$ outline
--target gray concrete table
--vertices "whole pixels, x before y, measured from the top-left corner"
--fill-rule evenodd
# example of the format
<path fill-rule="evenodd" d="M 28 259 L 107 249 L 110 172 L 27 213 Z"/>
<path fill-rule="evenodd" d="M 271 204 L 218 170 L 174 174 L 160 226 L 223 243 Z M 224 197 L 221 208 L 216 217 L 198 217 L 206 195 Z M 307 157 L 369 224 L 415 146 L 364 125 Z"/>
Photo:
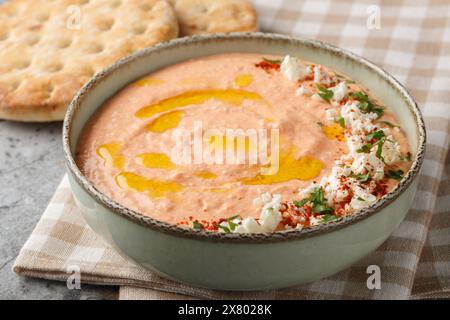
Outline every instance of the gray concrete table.
<path fill-rule="evenodd" d="M 95 286 L 82 285 L 82 290 L 67 290 L 65 283 L 32 279 L 17 276 L 11 269 L 13 263 L 19 251 L 35 226 L 64 174 L 64 166 L 61 139 L 61 123 L 41 124 L 27 124 L 4 121 L 0 121 L 0 265 L 0 299 L 105 299 L 114 298 L 118 289 Z"/>

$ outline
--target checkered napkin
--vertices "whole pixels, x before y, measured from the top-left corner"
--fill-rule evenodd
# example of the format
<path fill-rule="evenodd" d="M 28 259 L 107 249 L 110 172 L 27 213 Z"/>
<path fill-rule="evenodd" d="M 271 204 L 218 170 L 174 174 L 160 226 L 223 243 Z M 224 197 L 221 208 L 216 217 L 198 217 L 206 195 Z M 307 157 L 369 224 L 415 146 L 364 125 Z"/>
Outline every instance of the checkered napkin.
<path fill-rule="evenodd" d="M 450 297 L 450 152 L 444 170 L 443 178 L 439 187 L 438 193 L 438 197 L 429 227 L 427 239 L 422 251 L 416 274 L 412 293 L 414 298 L 429 298 Z"/>
<path fill-rule="evenodd" d="M 413 206 L 405 220 L 387 241 L 374 252 L 350 268 L 331 277 L 306 285 L 280 290 L 246 293 L 224 292 L 194 288 L 162 279 L 124 259 L 104 243 L 85 225 L 74 203 L 66 178 L 62 182 L 49 206 L 16 260 L 14 269 L 18 274 L 49 279 L 66 280 L 68 267 L 78 266 L 81 270 L 82 282 L 120 286 L 120 299 L 176 299 L 180 298 L 253 299 L 347 298 L 376 299 L 400 299 L 450 296 L 450 197 L 449 164 L 446 160 L 449 149 L 450 131 L 450 6 L 449 0 L 387 1 L 357 1 L 343 0 L 337 1 L 253 0 L 260 17 L 262 30 L 319 39 L 342 47 L 364 56 L 382 66 L 399 79 L 410 90 L 422 109 L 428 129 L 428 143 L 425 163 L 420 176 L 419 190 Z M 370 265 L 378 265 L 381 269 L 381 290 L 369 290 L 366 285 L 367 277 L 366 269 Z"/>

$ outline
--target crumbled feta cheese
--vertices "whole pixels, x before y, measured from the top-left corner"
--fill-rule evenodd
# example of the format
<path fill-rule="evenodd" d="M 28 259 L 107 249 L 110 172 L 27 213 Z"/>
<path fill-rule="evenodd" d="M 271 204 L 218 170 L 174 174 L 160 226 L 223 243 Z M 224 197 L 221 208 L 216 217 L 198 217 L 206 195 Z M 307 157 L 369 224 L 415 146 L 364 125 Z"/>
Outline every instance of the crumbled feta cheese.
<path fill-rule="evenodd" d="M 254 218 L 248 217 L 249 218 L 245 218 L 240 225 L 235 228 L 234 232 L 237 233 L 256 233 L 261 232 L 261 227 L 256 221 Z"/>
<path fill-rule="evenodd" d="M 377 155 L 372 152 L 368 153 L 361 153 L 356 156 L 353 163 L 351 167 L 352 171 L 356 174 L 365 174 L 369 171 L 373 176 L 374 180 L 381 180 L 384 176 L 384 165 L 383 161 L 376 156 Z"/>
<path fill-rule="evenodd" d="M 328 177 L 326 177 L 321 181 L 321 185 L 324 191 L 327 196 L 328 205 L 332 207 L 335 203 L 339 203 L 345 199 L 349 194 L 347 190 L 342 188 L 343 184 L 340 177 L 350 174 L 348 168 L 343 168 L 338 166 L 334 166 L 331 173 Z"/>
<path fill-rule="evenodd" d="M 254 233 L 271 232 L 275 231 L 282 219 L 282 216 L 279 210 L 281 206 L 281 195 L 274 195 L 273 197 L 268 193 L 263 193 L 260 198 L 255 199 L 256 204 L 263 204 L 263 206 L 259 220 L 259 224 L 254 218 L 249 217 L 244 219 L 240 225 L 235 228 L 234 232 L 239 233 Z"/>
<path fill-rule="evenodd" d="M 369 206 L 378 200 L 378 199 L 367 190 L 361 187 L 357 186 L 356 186 L 353 191 L 354 191 L 354 195 L 350 203 L 351 207 L 356 210 L 364 208 Z"/>
<path fill-rule="evenodd" d="M 357 135 L 346 134 L 346 143 L 349 150 L 349 155 L 353 156 L 353 157 L 357 155 L 358 154 L 357 150 L 361 149 L 361 148 L 363 145 L 363 138 Z"/>
<path fill-rule="evenodd" d="M 272 208 L 271 209 L 267 209 L 262 211 L 259 222 L 262 230 L 262 232 L 270 232 L 275 231 L 278 225 L 281 221 L 282 220 L 282 216 L 279 211 L 279 208 L 276 210 Z"/>
<path fill-rule="evenodd" d="M 322 78 L 321 67 L 316 65 L 313 70 L 314 74 L 314 82 L 316 83 L 320 83 Z"/>
<path fill-rule="evenodd" d="M 370 113 L 366 114 L 362 113 L 359 108 L 359 102 L 353 101 L 349 101 L 341 108 L 341 115 L 344 119 L 347 126 L 352 129 L 356 133 L 364 132 L 367 133 L 373 131 L 377 126 L 373 124 L 373 120 L 377 119 L 378 116 L 374 113 Z"/>
<path fill-rule="evenodd" d="M 309 71 L 309 69 L 299 61 L 295 58 L 291 57 L 288 54 L 284 59 L 281 65 L 281 71 L 285 77 L 289 80 L 293 82 L 298 82 L 296 81 L 302 80 L 308 75 Z"/>
<path fill-rule="evenodd" d="M 396 142 L 392 136 L 388 136 L 382 147 L 382 156 L 386 164 L 392 164 L 397 161 L 400 160 L 400 146 L 397 141 Z"/>
<path fill-rule="evenodd" d="M 341 115 L 345 120 L 346 124 L 351 124 L 355 121 L 360 119 L 361 117 L 361 113 L 358 107 L 358 102 L 349 101 L 342 107 L 341 111 Z"/>
<path fill-rule="evenodd" d="M 321 66 L 316 65 L 313 69 L 314 75 L 314 82 L 316 83 L 323 84 L 328 86 L 333 84 L 336 80 L 335 77 L 330 76 L 329 74 L 324 71 L 323 71 Z"/>
<path fill-rule="evenodd" d="M 348 91 L 347 85 L 345 81 L 342 81 L 337 85 L 329 89 L 332 91 L 333 91 L 333 97 L 332 99 L 337 102 L 339 102 L 343 100 L 346 96 Z"/>
<path fill-rule="evenodd" d="M 310 225 L 313 226 L 319 225 L 323 221 L 322 218 L 318 218 L 313 216 L 313 217 L 310 218 Z"/>

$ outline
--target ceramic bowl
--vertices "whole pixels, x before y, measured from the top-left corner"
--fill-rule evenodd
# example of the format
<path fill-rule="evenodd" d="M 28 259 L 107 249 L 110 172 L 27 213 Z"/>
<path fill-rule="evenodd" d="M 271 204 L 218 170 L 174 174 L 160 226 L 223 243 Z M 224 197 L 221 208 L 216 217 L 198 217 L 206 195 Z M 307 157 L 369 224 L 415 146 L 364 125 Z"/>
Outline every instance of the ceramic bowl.
<path fill-rule="evenodd" d="M 425 145 L 425 131 L 423 119 L 415 102 L 403 86 L 384 70 L 363 58 L 339 48 L 316 41 L 271 34 L 255 33 L 237 33 L 194 37 L 174 40 L 136 53 L 117 62 L 97 75 L 84 86 L 71 103 L 65 118 L 63 133 L 63 142 L 68 174 L 74 195 L 86 221 L 90 227 L 120 253 L 147 269 L 167 278 L 200 287 L 227 290 L 250 290 L 280 288 L 309 282 L 329 276 L 348 267 L 380 246 L 401 222 L 410 208 L 417 188 L 417 175 L 423 161 Z M 128 84 L 156 70 L 188 59 L 215 54 L 243 52 L 282 55 L 290 55 L 324 65 L 350 77 L 367 87 L 387 105 L 392 108 L 406 134 L 414 157 L 412 167 L 395 189 L 375 204 L 341 220 L 303 230 L 261 234 L 233 234 L 211 233 L 186 229 L 158 221 L 122 206 L 97 190 L 80 171 L 74 160 L 75 150 L 81 131 L 89 119 L 103 103 Z"/>

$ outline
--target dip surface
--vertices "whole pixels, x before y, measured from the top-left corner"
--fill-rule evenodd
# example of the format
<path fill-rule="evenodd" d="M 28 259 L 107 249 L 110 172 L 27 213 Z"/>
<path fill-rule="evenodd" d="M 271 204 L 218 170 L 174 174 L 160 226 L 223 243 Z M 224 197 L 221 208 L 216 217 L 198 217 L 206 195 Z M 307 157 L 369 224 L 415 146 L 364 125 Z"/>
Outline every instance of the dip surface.
<path fill-rule="evenodd" d="M 211 222 L 238 215 L 242 218 L 259 217 L 261 209 L 254 205 L 254 199 L 265 193 L 279 194 L 285 202 L 297 199 L 299 190 L 319 181 L 330 173 L 336 161 L 349 152 L 345 136 L 345 126 L 336 121 L 327 121 L 327 111 L 332 107 L 326 99 L 314 99 L 310 95 L 298 93 L 300 82 L 290 81 L 280 70 L 279 63 L 268 62 L 262 58 L 279 59 L 283 58 L 257 54 L 241 54 L 237 53 L 205 57 L 176 64 L 151 74 L 125 87 L 99 109 L 83 130 L 77 150 L 76 161 L 83 174 L 102 192 L 117 202 L 140 213 L 168 223 L 189 225 L 189 221 Z M 241 150 L 246 156 L 246 162 L 241 164 L 227 163 L 221 164 L 198 161 L 191 155 L 192 163 L 182 163 L 176 158 L 177 150 L 175 133 L 188 132 L 191 138 L 189 145 L 194 153 L 195 129 L 200 122 L 202 133 L 209 129 L 225 134 L 227 129 L 265 130 L 270 138 L 272 132 L 279 132 L 279 170 L 273 175 L 263 175 L 260 170 L 268 164 L 249 164 L 248 155 L 256 147 L 245 138 L 242 144 L 215 137 L 201 136 L 202 154 L 223 147 L 225 157 L 226 149 Z M 408 154 L 408 145 L 402 130 L 392 130 L 402 154 Z M 317 92 L 316 85 L 312 76 L 300 81 L 304 89 Z M 397 122 L 390 110 L 385 110 L 381 120 L 391 124 Z M 385 179 L 383 183 L 387 193 L 399 182 L 394 179 Z M 395 165 L 396 170 L 408 171 L 410 163 L 405 161 Z M 348 82 L 348 88 L 352 91 L 364 90 L 356 84 Z M 268 159 L 273 141 L 269 139 Z"/>

